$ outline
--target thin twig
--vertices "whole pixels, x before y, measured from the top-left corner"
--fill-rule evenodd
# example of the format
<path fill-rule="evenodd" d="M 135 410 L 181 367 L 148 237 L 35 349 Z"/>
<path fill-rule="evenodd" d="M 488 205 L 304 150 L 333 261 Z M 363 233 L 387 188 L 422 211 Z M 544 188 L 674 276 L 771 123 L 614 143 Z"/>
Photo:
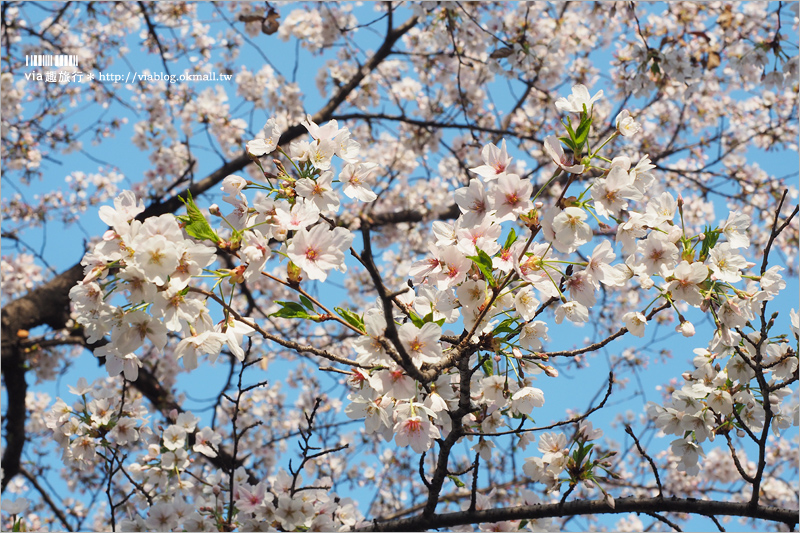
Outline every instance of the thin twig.
<path fill-rule="evenodd" d="M 38 482 L 35 476 L 34 476 L 24 467 L 20 467 L 19 471 L 31 484 L 40 494 L 45 502 L 64 527 L 66 531 L 72 532 L 73 530 L 67 520 L 62 510 L 57 507 L 49 495 Z"/>
<path fill-rule="evenodd" d="M 644 513 L 668 525 L 676 531 L 680 532 L 682 531 L 679 526 L 666 518 L 654 512 L 646 512 Z"/>
<path fill-rule="evenodd" d="M 625 432 L 633 439 L 636 446 L 641 456 L 645 458 L 649 463 L 655 478 L 658 489 L 658 497 L 663 499 L 663 493 L 662 486 L 658 472 L 655 464 L 652 458 L 645 452 L 630 426 L 626 424 L 625 428 Z"/>

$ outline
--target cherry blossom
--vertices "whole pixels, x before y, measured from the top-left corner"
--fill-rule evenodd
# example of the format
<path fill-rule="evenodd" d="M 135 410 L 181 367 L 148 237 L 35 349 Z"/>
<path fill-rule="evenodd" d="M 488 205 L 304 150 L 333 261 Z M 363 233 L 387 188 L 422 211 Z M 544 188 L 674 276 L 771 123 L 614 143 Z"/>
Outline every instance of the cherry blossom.
<path fill-rule="evenodd" d="M 480 166 L 469 169 L 488 181 L 494 180 L 506 174 L 506 171 L 510 163 L 513 158 L 508 156 L 505 139 L 501 144 L 500 148 L 491 143 L 488 144 L 482 149 L 481 154 L 484 164 Z"/>
<path fill-rule="evenodd" d="M 598 91 L 595 95 L 590 97 L 588 89 L 583 84 L 577 84 L 572 89 L 572 94 L 565 98 L 559 98 L 555 103 L 556 108 L 562 111 L 577 113 L 582 113 L 585 105 L 587 111 L 591 111 L 594 102 L 600 99 L 603 95 L 603 90 Z"/>

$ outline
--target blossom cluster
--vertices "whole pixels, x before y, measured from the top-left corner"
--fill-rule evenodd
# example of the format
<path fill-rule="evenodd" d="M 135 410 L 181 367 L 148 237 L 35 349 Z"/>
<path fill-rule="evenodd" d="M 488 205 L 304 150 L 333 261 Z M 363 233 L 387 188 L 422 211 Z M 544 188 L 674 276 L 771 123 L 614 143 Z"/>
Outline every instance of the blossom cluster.
<path fill-rule="evenodd" d="M 67 387 L 71 393 L 80 398 L 70 406 L 59 397 L 45 416 L 45 425 L 50 429 L 55 440 L 63 450 L 62 460 L 66 466 L 79 471 L 83 471 L 97 468 L 102 459 L 111 449 L 137 443 L 140 439 L 147 441 L 150 434 L 148 409 L 140 400 L 124 402 L 116 390 L 100 380 L 92 385 L 88 384 L 85 378 L 80 378 L 77 385 Z"/>
<path fill-rule="evenodd" d="M 674 309 L 680 321 L 675 330 L 690 338 L 696 327 L 683 316 L 688 306 L 711 314 L 717 327 L 712 347 L 717 357 L 727 360 L 728 373 L 713 371 L 708 361 L 694 374 L 705 384 L 687 384 L 697 408 L 676 414 L 668 430 L 684 437 L 673 446 L 684 446 L 687 467 L 696 465 L 695 444 L 726 427 L 704 403 L 738 390 L 735 403 L 727 402 L 723 415 L 730 415 L 733 407 L 757 427 L 763 411 L 748 384 L 755 376 L 753 359 L 757 359 L 769 375 L 769 385 L 774 387 L 797 372 L 797 356 L 784 339 L 776 343 L 752 334 L 745 339 L 738 333 L 785 285 L 777 265 L 760 275 L 749 272 L 753 265 L 739 251 L 748 247 L 749 216 L 735 210 L 718 226 L 707 226 L 702 234 L 690 234 L 683 222 L 684 200 L 665 191 L 647 199 L 647 190 L 654 180 L 650 159 L 644 155 L 635 166 L 626 155 L 610 159 L 606 168 L 591 164 L 596 154 L 577 160 L 565 155 L 561 141 L 549 136 L 544 145 L 556 168 L 573 179 L 592 168 L 602 171 L 578 197 L 569 197 L 548 208 L 536 201 L 533 184 L 513 172 L 505 144 L 489 144 L 482 150 L 483 165 L 471 169 L 479 177 L 454 193 L 461 214 L 454 224 L 434 222 L 429 257 L 414 264 L 409 271 L 416 288 L 397 297 L 401 308 L 413 320 L 401 325 L 397 336 L 416 367 L 438 364 L 453 348 L 443 341 L 441 325 L 461 318 L 474 343 L 515 369 L 516 382 L 502 374 L 488 375 L 470 388 L 476 406 L 485 405 L 481 427 L 489 433 L 505 423 L 497 414 L 523 415 L 544 404 L 544 394 L 520 377 L 545 367 L 538 361 L 548 332 L 546 322 L 536 319 L 548 304 L 555 302 L 554 321 L 586 322 L 602 285 L 609 289 L 637 286 L 656 295 L 647 307 L 622 315 L 626 331 L 643 338 L 651 309 L 659 302 Z M 359 364 L 380 368 L 371 372 L 356 371 L 348 416 L 366 418 L 366 430 L 419 452 L 429 449 L 435 440 L 446 435 L 451 422 L 445 410 L 454 410 L 459 373 L 445 372 L 427 391 L 407 375 L 386 349 L 384 312 L 378 308 L 365 312 L 365 336 L 355 344 Z M 575 86 L 572 96 L 558 100 L 555 107 L 590 122 L 592 105 L 603 93 L 591 97 L 584 86 Z M 616 245 L 623 259 L 615 263 L 618 254 L 608 239 L 596 244 L 585 260 L 570 256 L 595 239 L 591 219 L 608 228 L 601 218 L 617 224 Z M 502 222 L 521 221 L 534 233 L 527 241 L 516 240 L 512 231 L 501 245 Z M 788 427 L 793 416 L 780 410 L 779 398 L 788 394 L 788 388 L 780 388 L 772 397 L 775 429 Z M 617 135 L 634 136 L 640 128 L 626 111 L 616 118 Z M 727 385 L 729 377 L 742 385 Z"/>
<path fill-rule="evenodd" d="M 249 281 L 258 276 L 273 252 L 270 242 L 285 242 L 279 253 L 291 259 L 289 270 L 296 269 L 295 282 L 303 272 L 310 279 L 324 281 L 331 269 L 346 271 L 345 252 L 354 238 L 344 227 L 330 227 L 323 217 L 338 212 L 340 201 L 332 183 L 331 157 L 338 155 L 345 163 L 339 175 L 346 196 L 370 203 L 377 197 L 368 184 L 375 165 L 358 159 L 359 144 L 350 138 L 349 131 L 332 121 L 321 127 L 309 119 L 305 124 L 314 141 L 300 141 L 290 145 L 291 159 L 301 176 L 293 179 L 284 169 L 277 184 L 258 184 L 234 175 L 223 180 L 223 199 L 233 211 L 225 217 L 216 205 L 210 210 L 224 222 L 219 232 L 229 237 L 222 240 L 190 198 L 187 202 L 188 215 L 182 218 L 169 215 L 147 218 L 143 223 L 135 218 L 144 211 L 144 204 L 129 190 L 116 197 L 113 207 L 103 206 L 99 217 L 111 227 L 92 251 L 84 257 L 85 279 L 70 291 L 77 323 L 83 326 L 90 343 L 109 335 L 111 342 L 95 349 L 95 356 L 104 357 L 110 376 L 124 372 L 126 379 L 136 380 L 141 362 L 136 353 L 148 340 L 156 349 L 163 349 L 172 333 L 182 338 L 173 354 L 190 370 L 197 367 L 198 355 L 208 355 L 213 362 L 225 345 L 240 360 L 244 359 L 243 338 L 253 333 L 253 327 L 229 314 L 215 324 L 202 294 L 191 291 L 190 280 L 202 275 L 216 260 L 218 248 L 236 254 L 242 262 L 236 268 L 215 270 L 216 283 Z M 280 133 L 273 118 L 267 123 L 264 136 L 248 143 L 248 150 L 255 158 L 275 151 Z M 247 187 L 261 190 L 251 206 L 243 190 Z M 113 305 L 118 295 L 123 305 Z"/>
<path fill-rule="evenodd" d="M 543 149 L 552 162 L 553 175 L 543 187 L 518 174 L 504 142 L 484 146 L 481 164 L 470 169 L 476 177 L 453 193 L 460 214 L 454 223 L 434 221 L 426 257 L 409 267 L 413 285 L 359 314 L 339 312 L 343 323 L 362 335 L 355 341 L 346 416 L 364 420 L 365 431 L 422 454 L 453 431 L 454 414 L 462 402 L 462 380 L 469 379 L 469 411 L 459 421 L 460 434 L 477 441 L 472 449 L 488 462 L 495 446 L 491 437 L 514 419 L 525 421 L 546 402 L 544 391 L 532 385 L 537 373 L 557 378 L 558 371 L 547 363 L 548 315 L 558 324 L 587 322 L 600 290 L 635 288 L 655 295 L 646 307 L 623 314 L 624 332 L 642 337 L 652 315 L 671 307 L 680 320 L 676 331 L 691 338 L 695 327 L 684 315 L 689 307 L 711 314 L 717 334 L 688 382 L 667 407 L 649 407 L 663 431 L 681 436 L 672 446 L 683 470 L 696 474 L 701 442 L 736 425 L 756 430 L 765 408 L 749 384 L 758 370 L 768 372 L 774 431 L 789 427 L 791 415 L 779 400 L 787 393 L 780 383 L 797 372 L 797 357 L 784 338 L 776 341 L 740 331 L 785 285 L 777 266 L 756 275 L 740 251 L 749 248 L 749 216 L 734 210 L 724 222 L 693 234 L 684 222 L 684 199 L 665 191 L 650 195 L 654 166 L 645 154 L 635 164 L 628 156 L 605 157 L 598 154 L 614 137 L 635 137 L 643 128 L 627 110 L 617 116 L 610 137 L 592 152 L 585 143 L 593 124 L 593 106 L 603 96 L 577 84 L 569 97 L 555 101 L 557 110 L 578 117 L 579 125 L 565 122 L 567 137 L 546 137 Z M 229 214 L 212 204 L 208 213 L 222 222 L 216 231 L 190 197 L 185 200 L 188 215 L 136 218 L 145 207 L 127 190 L 99 214 L 112 228 L 84 259 L 85 279 L 70 292 L 76 318 L 91 343 L 110 335 L 110 342 L 94 350 L 109 371 L 135 381 L 141 362 L 136 354 L 146 341 L 163 350 L 172 334 L 180 339 L 172 353 L 189 371 L 197 367 L 200 354 L 214 362 L 224 348 L 244 363 L 243 337 L 263 333 L 252 319 L 235 314 L 225 300 L 231 285 L 258 280 L 273 255 L 288 258 L 284 285 L 298 290 L 304 277 L 324 283 L 331 270 L 346 271 L 345 255 L 355 236 L 331 222 L 342 204 L 334 180 L 334 156 L 343 162 L 337 178 L 345 197 L 371 203 L 379 197 L 370 185 L 378 165 L 360 159 L 361 145 L 334 120 L 319 126 L 308 117 L 304 124 L 312 140 L 294 141 L 286 152 L 278 144 L 282 133 L 275 119 L 269 119 L 261 135 L 247 143 L 247 150 L 264 176 L 260 183 L 233 175 L 223 179 L 222 192 Z M 337 518 L 323 489 L 303 491 L 300 499 L 285 494 L 286 479 L 250 484 L 242 481 L 231 489 L 241 512 L 288 529 Z M 193 484 L 179 475 L 187 467 L 188 434 L 194 434 L 193 452 L 215 458 L 221 437 L 208 428 L 195 433 L 195 418 L 182 413 L 151 449 L 134 478 L 144 487 Z M 554 491 L 564 470 L 600 487 L 597 468 L 609 472 L 608 456 L 591 461 L 591 442 L 600 435 L 585 423 L 570 445 L 563 434 L 544 434 L 539 441 L 542 456 L 527 459 L 525 473 Z M 61 431 L 66 448 L 98 446 L 70 418 L 72 411 L 64 408 L 52 429 Z M 170 529 L 184 523 L 179 503 L 167 502 L 151 508 L 150 524 Z M 307 297 L 301 303 L 284 302 L 276 317 L 327 320 Z M 207 302 L 213 292 L 192 285 L 201 276 L 216 280 L 223 317 L 216 323 Z M 567 179 L 559 198 L 549 206 L 538 198 L 561 175 Z M 266 170 L 259 158 L 277 152 L 286 157 L 294 172 L 274 158 L 277 174 Z M 235 257 L 234 268 L 210 269 L 220 252 Z M 615 240 L 595 237 L 596 230 L 610 227 L 616 223 Z M 221 515 L 209 499 L 203 520 L 218 520 Z M 454 365 L 466 353 L 473 372 L 466 374 Z M 578 196 L 567 196 L 569 186 L 578 180 L 587 185 Z M 441 328 L 460 322 L 465 332 L 459 337 Z M 88 421 L 104 404 L 83 408 Z M 432 369 L 437 373 L 428 381 L 412 378 Z M 533 439 L 522 431 L 519 444 L 524 449 Z M 388 317 L 395 323 L 396 340 L 390 340 Z M 88 454 L 70 451 L 80 462 Z M 727 359 L 725 371 L 714 361 Z M 161 482 L 158 472 L 171 472 Z"/>

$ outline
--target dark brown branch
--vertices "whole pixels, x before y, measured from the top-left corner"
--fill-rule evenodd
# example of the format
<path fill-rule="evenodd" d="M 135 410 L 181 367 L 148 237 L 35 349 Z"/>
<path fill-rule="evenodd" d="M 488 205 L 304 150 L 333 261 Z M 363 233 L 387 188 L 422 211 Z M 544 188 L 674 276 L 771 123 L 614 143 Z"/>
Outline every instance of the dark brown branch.
<path fill-rule="evenodd" d="M 628 332 L 627 327 L 622 327 L 616 332 L 603 340 L 584 347 L 579 349 L 562 351 L 548 352 L 544 353 L 549 357 L 558 356 L 574 357 L 574 356 L 588 352 L 595 351 L 607 345 L 612 341 Z M 649 320 L 656 314 L 661 311 L 670 307 L 670 302 L 666 302 L 658 307 L 653 309 L 646 317 Z"/>
<path fill-rule="evenodd" d="M 780 227 L 777 226 L 780 216 L 780 212 L 789 189 L 785 189 L 775 213 L 775 217 L 773 222 L 772 229 L 769 239 L 764 251 L 761 268 L 761 274 L 763 275 L 766 270 L 768 262 L 768 258 L 771 247 L 775 239 L 788 225 L 791 221 L 798 213 L 800 206 L 796 206 L 792 212 Z"/>
<path fill-rule="evenodd" d="M 558 427 L 572 424 L 576 424 L 587 418 L 593 413 L 604 407 L 613 390 L 614 378 L 613 372 L 609 372 L 607 389 L 602 401 L 596 406 L 591 408 L 583 414 L 568 420 L 564 420 L 545 426 L 523 429 L 521 423 L 518 428 L 507 431 L 491 433 L 465 433 L 483 437 L 508 435 L 511 434 L 518 434 L 548 430 Z"/>
<path fill-rule="evenodd" d="M 363 113 L 334 114 L 332 118 L 339 120 L 384 120 L 403 123 L 423 128 L 440 129 L 454 129 L 475 131 L 497 135 L 505 135 L 537 143 L 543 146 L 543 140 L 513 132 L 509 130 L 496 128 L 482 127 L 474 124 L 460 123 L 446 123 L 428 120 L 415 119 L 401 115 L 390 115 L 382 113 L 367 114 Z"/>
<path fill-rule="evenodd" d="M 708 516 L 714 523 L 720 532 L 725 533 L 726 531 L 719 521 L 718 520 L 714 515 L 708 515 Z"/>
<path fill-rule="evenodd" d="M 683 513 L 703 515 L 734 516 L 780 522 L 792 526 L 798 522 L 797 510 L 760 505 L 752 507 L 747 503 L 714 501 L 693 499 L 633 498 L 617 498 L 612 509 L 605 500 L 576 500 L 563 504 L 544 504 L 482 510 L 473 512 L 466 511 L 427 516 L 421 514 L 411 518 L 383 521 L 374 521 L 371 526 L 357 531 L 422 531 L 468 524 L 489 523 L 510 520 L 530 520 L 543 518 L 606 514 L 641 513 Z"/>
<path fill-rule="evenodd" d="M 19 471 L 33 486 L 39 493 L 44 501 L 62 524 L 66 531 L 70 532 L 74 531 L 68 522 L 62 510 L 58 508 L 45 490 L 38 482 L 36 477 L 29 472 L 22 466 Z"/>
<path fill-rule="evenodd" d="M 664 517 L 654 512 L 646 512 L 645 514 L 654 518 L 661 522 L 666 524 L 672 528 L 675 531 L 681 532 L 682 530 L 678 525 Z"/>
<path fill-rule="evenodd" d="M 649 463 L 652 471 L 654 475 L 656 482 L 658 488 L 659 498 L 663 498 L 663 491 L 662 486 L 658 472 L 655 464 L 652 458 L 645 452 L 630 426 L 626 425 L 625 428 L 625 432 L 633 439 L 637 449 L 642 457 L 646 459 Z"/>
<path fill-rule="evenodd" d="M 144 2 L 140 1 L 137 3 L 140 8 L 143 17 L 147 26 L 149 35 L 152 37 L 159 51 L 165 71 L 169 76 L 170 72 L 167 63 L 167 59 L 165 55 L 165 51 L 157 34 L 156 29 L 149 16 Z"/>

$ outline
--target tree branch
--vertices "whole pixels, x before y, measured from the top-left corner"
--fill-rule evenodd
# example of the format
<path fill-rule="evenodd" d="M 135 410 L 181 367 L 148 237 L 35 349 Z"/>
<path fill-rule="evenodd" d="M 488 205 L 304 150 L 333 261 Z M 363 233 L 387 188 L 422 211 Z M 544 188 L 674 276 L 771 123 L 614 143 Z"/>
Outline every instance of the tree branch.
<path fill-rule="evenodd" d="M 375 520 L 371 526 L 355 531 L 421 531 L 469 524 L 488 523 L 510 520 L 530 520 L 543 518 L 606 514 L 619 514 L 635 512 L 654 513 L 681 513 L 723 516 L 737 516 L 785 523 L 791 527 L 798 522 L 797 511 L 770 506 L 758 506 L 752 507 L 747 503 L 687 499 L 637 498 L 632 497 L 615 499 L 615 507 L 611 508 L 605 500 L 575 500 L 561 505 L 557 503 L 490 509 L 472 512 L 466 511 L 427 516 L 419 515 L 410 518 L 384 521 Z"/>

